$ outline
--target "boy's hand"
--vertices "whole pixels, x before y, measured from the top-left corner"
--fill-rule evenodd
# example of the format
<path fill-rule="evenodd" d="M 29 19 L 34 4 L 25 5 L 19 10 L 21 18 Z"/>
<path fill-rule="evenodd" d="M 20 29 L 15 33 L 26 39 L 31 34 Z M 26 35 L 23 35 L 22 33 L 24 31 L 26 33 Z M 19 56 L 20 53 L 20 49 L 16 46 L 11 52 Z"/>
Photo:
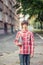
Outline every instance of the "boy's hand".
<path fill-rule="evenodd" d="M 18 45 L 22 46 L 21 45 L 23 44 L 19 42 Z"/>
<path fill-rule="evenodd" d="M 34 55 L 35 54 L 30 54 L 31 59 Z"/>
<path fill-rule="evenodd" d="M 16 42 L 17 47 L 18 46 L 22 46 L 22 43 L 18 42 Z"/>

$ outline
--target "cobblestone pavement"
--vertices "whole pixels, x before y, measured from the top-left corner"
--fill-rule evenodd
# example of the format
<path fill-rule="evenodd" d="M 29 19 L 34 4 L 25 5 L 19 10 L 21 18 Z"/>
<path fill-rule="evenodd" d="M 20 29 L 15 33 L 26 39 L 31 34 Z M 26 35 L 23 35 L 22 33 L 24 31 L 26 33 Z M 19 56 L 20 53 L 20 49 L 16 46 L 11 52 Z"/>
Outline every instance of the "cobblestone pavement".
<path fill-rule="evenodd" d="M 2 39 L 0 39 L 0 65 L 20 65 L 19 56 L 19 49 L 14 43 L 15 34 L 8 36 Z M 37 65 L 35 64 L 39 65 L 43 65 L 43 40 L 41 40 L 35 33 L 35 51 L 34 49 L 35 53 L 34 51 L 34 57 L 30 59 L 30 65 Z"/>

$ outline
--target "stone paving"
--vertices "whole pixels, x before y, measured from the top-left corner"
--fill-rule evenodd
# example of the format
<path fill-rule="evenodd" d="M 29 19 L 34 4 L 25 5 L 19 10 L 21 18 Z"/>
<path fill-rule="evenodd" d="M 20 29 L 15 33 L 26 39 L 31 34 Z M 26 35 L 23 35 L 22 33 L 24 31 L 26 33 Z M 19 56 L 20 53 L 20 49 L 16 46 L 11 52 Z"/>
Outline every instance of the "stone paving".
<path fill-rule="evenodd" d="M 19 49 L 13 53 L 8 54 L 10 53 L 3 53 L 3 56 L 0 56 L 0 65 L 20 65 L 19 56 Z M 35 46 L 35 48 L 34 57 L 30 59 L 30 65 L 37 65 L 35 64 L 39 65 L 43 65 L 43 48 L 42 50 L 43 46 L 37 45 L 39 46 Z"/>
<path fill-rule="evenodd" d="M 1 49 L 0 51 L 0 65 L 20 65 L 20 60 L 19 60 L 19 48 L 16 45 L 12 44 L 13 41 L 14 41 L 14 36 L 8 37 L 8 38 L 11 38 L 7 40 L 7 37 L 6 40 L 4 39 L 4 43 L 2 43 L 2 41 L 0 42 L 0 49 Z M 34 57 L 30 59 L 30 65 L 43 65 L 43 44 L 41 43 L 39 45 L 38 43 L 36 44 L 36 42 L 35 43 L 36 45 L 35 45 L 35 50 L 34 50 L 35 52 L 34 52 Z M 1 46 L 1 43 L 4 44 L 6 46 L 5 48 L 3 46 Z M 39 38 L 36 35 L 35 38 Z M 8 44 L 8 49 L 6 48 Z M 9 51 L 10 51 L 10 52 L 8 52 L 8 49 L 10 49 Z M 4 49 L 5 51 L 1 51 L 2 50 Z M 39 39 L 37 40 L 37 39 L 35 39 L 36 40 L 39 41 Z M 6 45 L 4 43 L 6 43 Z M 11 52 L 13 50 L 13 52 Z M 8 43 L 8 42 L 10 42 Z M 11 43 L 9 44 L 9 43 Z M 15 49 L 15 48 L 17 48 Z M 11 49 L 13 49 L 11 50 Z M 7 41 L 7 42 L 6 42 Z M 10 46 L 11 46 L 11 47 Z M 9 48 L 10 47 L 10 48 Z M 14 47 L 14 48 L 13 47 Z M 3 48 L 3 49 L 2 49 Z M 7 50 L 6 49 L 7 49 Z M 5 52 L 6 51 L 6 52 Z"/>

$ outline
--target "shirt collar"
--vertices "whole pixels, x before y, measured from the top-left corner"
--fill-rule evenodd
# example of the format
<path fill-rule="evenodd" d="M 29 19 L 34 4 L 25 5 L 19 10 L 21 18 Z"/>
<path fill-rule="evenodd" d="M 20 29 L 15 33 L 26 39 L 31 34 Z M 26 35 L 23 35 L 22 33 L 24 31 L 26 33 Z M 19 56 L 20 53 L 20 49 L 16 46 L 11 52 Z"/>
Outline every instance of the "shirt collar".
<path fill-rule="evenodd" d="M 23 34 L 24 33 L 28 32 L 28 30 L 24 30 L 26 31 L 22 30 Z"/>

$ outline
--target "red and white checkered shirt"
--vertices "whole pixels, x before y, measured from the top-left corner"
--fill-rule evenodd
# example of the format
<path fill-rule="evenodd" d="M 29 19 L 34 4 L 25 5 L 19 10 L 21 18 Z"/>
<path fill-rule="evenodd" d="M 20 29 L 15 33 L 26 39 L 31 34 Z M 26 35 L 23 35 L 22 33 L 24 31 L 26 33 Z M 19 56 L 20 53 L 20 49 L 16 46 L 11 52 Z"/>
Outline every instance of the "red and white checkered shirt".
<path fill-rule="evenodd" d="M 19 31 L 16 36 L 15 40 L 15 44 L 19 46 L 20 48 L 20 54 L 33 54 L 34 52 L 34 38 L 33 33 L 27 30 L 25 31 Z M 19 41 L 19 37 L 22 37 L 22 45 L 20 45 L 18 39 Z"/>

